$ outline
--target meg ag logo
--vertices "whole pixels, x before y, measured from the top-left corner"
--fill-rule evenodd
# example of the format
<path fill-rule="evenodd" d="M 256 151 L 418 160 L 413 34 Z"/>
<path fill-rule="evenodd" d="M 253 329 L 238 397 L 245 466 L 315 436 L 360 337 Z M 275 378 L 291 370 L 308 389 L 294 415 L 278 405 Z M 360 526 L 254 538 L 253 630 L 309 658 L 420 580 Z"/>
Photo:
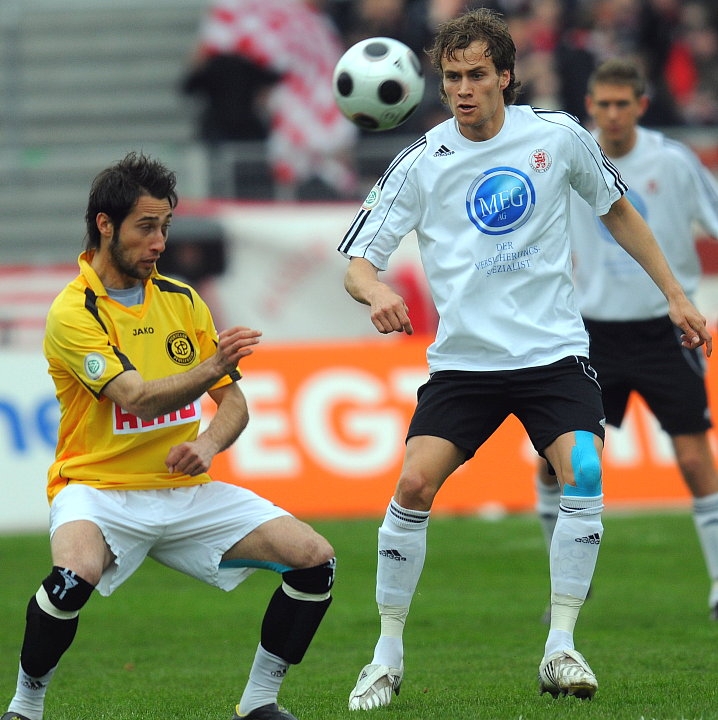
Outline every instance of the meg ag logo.
<path fill-rule="evenodd" d="M 534 187 L 528 177 L 519 170 L 508 167 L 496 167 L 485 172 L 472 183 L 466 197 L 466 208 L 469 219 L 484 235 L 500 235 L 512 232 L 526 223 L 534 211 L 536 198 Z"/>

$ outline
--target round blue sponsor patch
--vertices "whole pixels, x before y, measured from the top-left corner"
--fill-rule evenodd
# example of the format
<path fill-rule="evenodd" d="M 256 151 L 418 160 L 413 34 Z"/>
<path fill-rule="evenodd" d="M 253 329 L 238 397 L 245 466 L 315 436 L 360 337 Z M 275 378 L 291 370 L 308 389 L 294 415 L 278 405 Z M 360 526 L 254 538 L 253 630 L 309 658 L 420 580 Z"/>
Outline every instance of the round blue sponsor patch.
<path fill-rule="evenodd" d="M 466 197 L 466 209 L 470 220 L 482 233 L 490 235 L 500 235 L 512 232 L 524 225 L 534 212 L 536 198 L 535 190 L 529 178 L 519 170 L 508 167 L 498 167 L 489 170 L 478 177 L 471 185 Z"/>

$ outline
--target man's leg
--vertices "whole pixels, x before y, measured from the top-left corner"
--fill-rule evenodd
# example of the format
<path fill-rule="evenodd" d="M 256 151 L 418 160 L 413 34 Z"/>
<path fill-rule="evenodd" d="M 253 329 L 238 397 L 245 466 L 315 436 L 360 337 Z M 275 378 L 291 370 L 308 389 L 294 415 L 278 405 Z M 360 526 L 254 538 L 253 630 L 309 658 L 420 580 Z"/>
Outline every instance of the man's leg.
<path fill-rule="evenodd" d="M 309 525 L 287 514 L 275 514 L 271 503 L 255 496 L 241 499 L 240 504 L 245 507 L 253 502 L 257 511 L 267 515 L 267 505 L 273 509 L 267 516 L 275 515 L 257 525 L 225 553 L 220 567 L 249 567 L 269 569 L 281 573 L 282 581 L 270 600 L 264 615 L 259 642 L 246 686 L 234 714 L 235 720 L 295 720 L 294 716 L 277 705 L 277 698 L 289 667 L 301 662 L 332 600 L 331 591 L 334 582 L 336 562 L 333 549 L 329 542 Z"/>
<path fill-rule="evenodd" d="M 9 705 L 9 711 L 22 714 L 30 720 L 42 720 L 45 694 L 58 662 L 73 641 L 79 621 L 79 612 L 89 598 L 94 587 L 70 570 L 55 566 L 28 603 L 26 615 L 26 625 L 22 647 L 16 692 Z"/>
<path fill-rule="evenodd" d="M 261 637 L 242 697 L 236 709 L 235 719 L 244 718 L 266 718 L 270 720 L 292 720 L 293 716 L 277 706 L 277 697 L 289 666 L 301 662 L 332 600 L 330 592 L 334 581 L 335 563 L 333 559 L 320 565 L 305 569 L 287 570 L 282 573 L 282 585 L 275 591 L 266 610 L 261 630 Z"/>
<path fill-rule="evenodd" d="M 30 720 L 42 720 L 46 690 L 59 660 L 72 643 L 78 626 L 80 610 L 87 602 L 105 567 L 113 558 L 98 527 L 89 521 L 73 521 L 60 526 L 52 537 L 51 545 L 54 566 L 50 574 L 45 578 L 27 606 L 25 631 L 22 646 L 16 691 L 9 705 L 9 711 L 23 715 Z"/>
<path fill-rule="evenodd" d="M 431 506 L 434 498 L 444 481 L 465 460 L 465 453 L 445 439 L 429 436 L 414 436 L 408 441 L 405 459 L 395 496 L 390 503 L 378 534 L 378 553 L 376 587 L 376 599 L 380 616 L 380 636 L 375 648 L 372 662 L 363 668 L 349 699 L 349 709 L 370 709 L 390 704 L 392 693 L 398 694 L 403 677 L 403 632 L 410 605 L 422 571 L 426 552 L 426 538 Z"/>
<path fill-rule="evenodd" d="M 547 462 L 539 456 L 537 463 L 535 482 L 536 498 L 536 510 L 541 526 L 547 550 L 549 552 L 558 514 L 561 490 L 556 476 L 549 473 Z"/>
<path fill-rule="evenodd" d="M 549 473 L 548 464 L 544 458 L 538 457 L 535 480 L 536 502 L 536 510 L 544 537 L 547 553 L 550 557 L 551 543 L 558 516 L 561 493 L 561 489 L 556 476 Z M 541 622 L 546 625 L 550 625 L 551 609 L 550 600 L 541 618 Z"/>
<path fill-rule="evenodd" d="M 708 600 L 711 619 L 718 620 L 718 474 L 706 432 L 692 434 L 676 435 L 672 439 L 676 460 L 685 482 L 693 497 L 693 518 L 711 583 Z"/>
<path fill-rule="evenodd" d="M 551 621 L 543 659 L 540 665 L 540 689 L 553 695 L 570 694 L 579 697 L 592 697 L 597 687 L 595 676 L 583 657 L 575 650 L 573 637 L 576 621 L 589 589 L 596 563 L 603 530 L 601 519 L 603 504 L 602 500 L 600 455 L 601 441 L 588 431 L 579 431 L 561 436 L 546 452 L 562 483 L 562 492 L 559 511 L 550 551 L 551 595 Z"/>

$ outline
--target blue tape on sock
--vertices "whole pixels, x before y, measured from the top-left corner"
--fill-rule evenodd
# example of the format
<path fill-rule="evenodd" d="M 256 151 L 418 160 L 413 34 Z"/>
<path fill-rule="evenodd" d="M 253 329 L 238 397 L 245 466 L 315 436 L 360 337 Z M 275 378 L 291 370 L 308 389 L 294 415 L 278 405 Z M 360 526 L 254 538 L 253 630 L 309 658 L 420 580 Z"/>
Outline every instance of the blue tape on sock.
<path fill-rule="evenodd" d="M 601 473 L 600 461 L 594 443 L 594 435 L 587 431 L 575 431 L 576 444 L 572 449 L 571 460 L 576 486 L 565 483 L 562 491 L 565 496 L 584 497 L 597 497 L 602 494 Z"/>

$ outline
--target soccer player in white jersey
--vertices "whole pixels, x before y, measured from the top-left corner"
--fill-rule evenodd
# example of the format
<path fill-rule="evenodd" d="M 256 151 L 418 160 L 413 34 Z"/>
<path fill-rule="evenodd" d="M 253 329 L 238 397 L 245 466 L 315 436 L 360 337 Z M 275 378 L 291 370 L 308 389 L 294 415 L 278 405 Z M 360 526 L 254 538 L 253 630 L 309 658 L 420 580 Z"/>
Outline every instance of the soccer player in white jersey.
<path fill-rule="evenodd" d="M 693 516 L 711 582 L 708 598 L 711 619 L 718 620 L 718 476 L 707 434 L 711 424 L 704 377 L 704 360 L 699 352 L 682 346 L 664 298 L 641 267 L 623 250 L 602 224 L 592 219 L 589 206 L 574 195 L 571 208 L 571 229 L 575 266 L 576 298 L 590 337 L 590 357 L 601 384 L 607 423 L 618 428 L 622 424 L 629 396 L 633 391 L 641 395 L 672 441 L 678 467 L 693 498 Z M 701 269 L 694 238 L 695 223 L 718 238 L 718 182 L 686 146 L 638 124 L 648 105 L 644 77 L 632 61 L 612 59 L 599 66 L 589 80 L 586 106 L 595 124 L 594 136 L 629 186 L 627 197 L 650 225 L 675 275 L 690 298 L 697 292 Z M 537 510 L 549 545 L 558 510 L 560 489 L 544 463 L 540 461 L 537 486 Z"/>
<path fill-rule="evenodd" d="M 251 353 L 262 333 L 242 326 L 217 332 L 206 304 L 191 286 L 158 273 L 156 266 L 168 240 L 168 230 L 177 200 L 175 175 L 154 159 L 132 153 L 100 173 L 92 184 L 86 212 L 87 243 L 79 259 L 80 273 L 55 299 L 48 314 L 44 350 L 61 409 L 56 458 L 48 473 L 52 568 L 28 603 L 16 691 L 2 720 L 43 720 L 45 693 L 60 659 L 73 642 L 81 610 L 95 591 L 109 596 L 149 557 L 215 587 L 230 591 L 258 567 L 281 573 L 282 579 L 267 605 L 255 658 L 232 720 L 297 720 L 277 704 L 277 696 L 289 665 L 300 662 L 331 601 L 335 557 L 329 543 L 306 524 L 247 489 L 212 479 L 207 472 L 214 456 L 234 442 L 250 419 L 236 363 Z M 199 398 L 206 392 L 217 408 L 202 431 Z M 183 718 L 198 714 L 188 707 Z"/>
<path fill-rule="evenodd" d="M 436 338 L 427 351 L 430 379 L 418 391 L 418 403 L 408 430 L 403 468 L 379 532 L 376 594 L 381 629 L 371 662 L 362 669 L 348 702 L 351 709 L 384 707 L 399 690 L 404 672 L 403 629 L 425 559 L 427 525 L 434 497 L 454 470 L 471 458 L 510 413 L 521 419 L 536 449 L 555 469 L 563 492 L 551 549 L 552 619 L 539 668 L 540 691 L 591 698 L 597 689 L 595 674 L 574 645 L 574 628 L 593 575 L 602 535 L 601 457 L 604 434 L 604 416 L 599 385 L 588 361 L 588 339 L 574 297 L 568 229 L 568 201 L 572 189 L 579 193 L 650 275 L 666 297 L 672 321 L 681 329 L 685 348 L 712 347 L 706 323 L 678 284 L 648 227 L 624 195 L 627 188 L 592 136 L 569 115 L 513 105 L 518 85 L 514 72 L 515 46 L 502 17 L 487 9 L 479 9 L 447 21 L 439 28 L 429 56 L 440 74 L 442 95 L 453 115 L 399 154 L 372 189 L 338 248 L 350 260 L 344 282 L 352 298 L 369 306 L 372 323 L 380 333 L 413 332 L 409 311 L 402 297 L 378 277 L 403 238 L 415 229 L 425 274 L 440 318 Z"/>

